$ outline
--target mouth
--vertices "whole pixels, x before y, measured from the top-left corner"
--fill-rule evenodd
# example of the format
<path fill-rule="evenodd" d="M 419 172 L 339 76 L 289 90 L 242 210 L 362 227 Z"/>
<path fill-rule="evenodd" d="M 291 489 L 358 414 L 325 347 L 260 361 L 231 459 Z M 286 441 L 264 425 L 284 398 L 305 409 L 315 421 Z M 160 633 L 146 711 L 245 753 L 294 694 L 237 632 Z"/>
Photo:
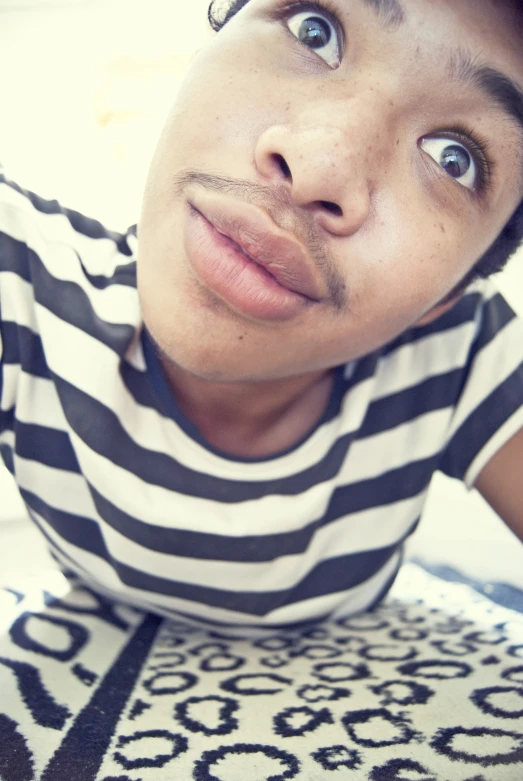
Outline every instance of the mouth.
<path fill-rule="evenodd" d="M 234 247 L 236 251 L 240 252 L 241 254 L 251 262 L 256 264 L 265 269 L 275 281 L 281 284 L 277 278 L 274 274 L 270 272 L 266 265 L 265 265 L 258 260 L 248 254 L 244 248 L 225 233 L 218 230 L 214 225 L 213 227 L 220 235 L 229 240 Z M 284 284 L 282 287 L 286 287 Z"/>
<path fill-rule="evenodd" d="M 227 198 L 199 191 L 188 202 L 190 207 L 200 214 L 224 240 L 230 241 L 234 248 L 250 262 L 266 272 L 280 286 L 289 292 L 297 294 L 314 303 L 323 299 L 326 293 L 323 282 L 317 271 L 316 267 L 302 243 L 293 235 L 279 228 L 264 210 L 246 203 L 234 202 Z"/>

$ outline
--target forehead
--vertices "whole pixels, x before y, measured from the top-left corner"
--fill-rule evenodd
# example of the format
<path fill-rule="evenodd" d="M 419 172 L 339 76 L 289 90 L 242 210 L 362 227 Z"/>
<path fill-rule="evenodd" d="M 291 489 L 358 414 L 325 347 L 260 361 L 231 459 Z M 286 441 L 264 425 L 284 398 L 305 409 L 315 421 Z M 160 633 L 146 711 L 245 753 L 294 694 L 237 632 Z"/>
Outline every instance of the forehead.
<path fill-rule="evenodd" d="M 434 64 L 434 74 L 439 79 L 443 75 L 452 84 L 474 89 L 474 93 L 486 99 L 490 107 L 502 112 L 518 135 L 519 146 L 523 143 L 523 4 L 521 0 L 425 0 L 354 0 L 355 4 L 369 8 L 382 27 L 400 34 L 403 41 L 417 47 L 419 76 L 428 63 Z"/>
<path fill-rule="evenodd" d="M 401 67 L 399 52 L 410 58 L 408 69 L 413 79 L 426 86 L 431 73 L 435 80 L 439 80 L 442 91 L 447 87 L 473 88 L 473 98 L 482 97 L 486 106 L 496 110 L 509 120 L 520 148 L 523 142 L 523 0 L 413 0 L 341 0 L 349 15 L 353 11 L 357 14 L 363 10 L 365 20 L 370 14 L 370 21 L 401 43 L 390 49 L 385 46 L 382 51 L 393 71 L 395 62 L 405 75 L 405 60 Z"/>
<path fill-rule="evenodd" d="M 443 42 L 451 43 L 456 35 L 460 36 L 464 34 L 477 42 L 492 55 L 507 59 L 515 69 L 523 68 L 523 4 L 522 0 L 345 0 L 345 5 L 361 5 L 371 10 L 384 27 L 394 30 L 401 28 L 408 29 L 412 32 L 430 25 L 436 35 L 443 36 Z"/>

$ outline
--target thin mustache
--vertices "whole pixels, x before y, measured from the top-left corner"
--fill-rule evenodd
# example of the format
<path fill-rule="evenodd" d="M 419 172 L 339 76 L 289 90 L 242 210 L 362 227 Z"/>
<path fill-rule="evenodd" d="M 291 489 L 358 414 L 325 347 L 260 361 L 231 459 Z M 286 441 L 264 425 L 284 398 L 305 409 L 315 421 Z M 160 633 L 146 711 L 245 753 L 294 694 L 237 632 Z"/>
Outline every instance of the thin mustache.
<path fill-rule="evenodd" d="M 222 176 L 193 171 L 185 171 L 172 178 L 174 194 L 178 196 L 182 195 L 187 186 L 196 184 L 213 191 L 221 192 L 265 209 L 278 227 L 292 232 L 301 240 L 309 252 L 326 283 L 330 298 L 337 310 L 348 309 L 348 297 L 345 281 L 337 270 L 336 265 L 325 245 L 313 228 L 302 216 L 298 216 L 292 205 L 288 192 L 282 188 L 278 193 L 279 203 L 274 191 L 255 183 L 247 181 L 229 179 Z"/>

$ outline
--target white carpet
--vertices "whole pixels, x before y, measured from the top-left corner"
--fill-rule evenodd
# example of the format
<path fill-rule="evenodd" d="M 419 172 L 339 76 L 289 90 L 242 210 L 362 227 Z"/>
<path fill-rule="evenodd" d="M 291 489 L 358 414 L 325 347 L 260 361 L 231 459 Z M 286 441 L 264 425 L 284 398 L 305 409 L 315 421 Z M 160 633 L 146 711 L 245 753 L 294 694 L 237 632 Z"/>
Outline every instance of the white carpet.
<path fill-rule="evenodd" d="M 233 640 L 163 620 L 107 601 L 80 587 L 73 589 L 59 572 L 47 569 L 29 576 L 11 574 L 9 588 L 0 592 L 0 778 L 4 781 L 260 781 L 342 779 L 361 781 L 520 781 L 523 776 L 523 615 L 495 604 L 471 588 L 442 580 L 411 563 L 405 565 L 386 603 L 375 612 L 344 621 L 284 632 L 262 640 Z"/>

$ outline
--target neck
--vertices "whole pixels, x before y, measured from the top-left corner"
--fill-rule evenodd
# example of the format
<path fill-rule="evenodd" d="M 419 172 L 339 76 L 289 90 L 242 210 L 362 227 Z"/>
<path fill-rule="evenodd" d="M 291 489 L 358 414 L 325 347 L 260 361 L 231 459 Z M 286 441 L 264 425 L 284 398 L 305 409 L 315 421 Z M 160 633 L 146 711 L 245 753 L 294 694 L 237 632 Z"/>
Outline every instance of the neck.
<path fill-rule="evenodd" d="M 330 399 L 334 376 L 334 370 L 325 371 L 278 380 L 229 383 L 212 382 L 193 375 L 173 364 L 162 360 L 164 372 L 177 403 L 188 419 L 195 424 L 204 438 L 212 445 L 234 456 L 253 457 L 269 456 L 294 445 L 320 420 Z"/>

